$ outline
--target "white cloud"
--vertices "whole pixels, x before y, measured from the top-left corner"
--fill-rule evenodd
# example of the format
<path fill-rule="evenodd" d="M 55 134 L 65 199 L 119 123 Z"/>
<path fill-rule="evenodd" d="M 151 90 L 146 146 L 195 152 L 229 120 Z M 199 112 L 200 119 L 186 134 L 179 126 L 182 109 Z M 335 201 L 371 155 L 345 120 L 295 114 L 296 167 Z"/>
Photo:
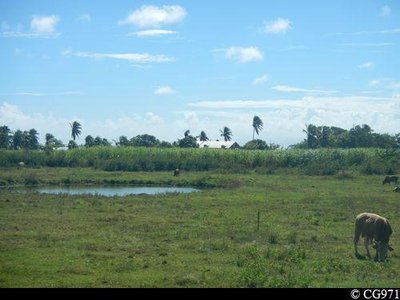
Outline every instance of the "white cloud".
<path fill-rule="evenodd" d="M 382 7 L 380 12 L 380 16 L 385 17 L 387 17 L 391 15 L 391 8 L 387 5 L 386 5 Z"/>
<path fill-rule="evenodd" d="M 177 92 L 170 87 L 168 86 L 161 86 L 163 87 L 159 87 L 155 90 L 154 94 L 157 95 L 169 95 L 174 94 Z"/>
<path fill-rule="evenodd" d="M 110 59 L 125 60 L 131 62 L 143 64 L 150 63 L 161 63 L 170 62 L 174 60 L 174 59 L 168 56 L 164 55 L 152 55 L 145 53 L 96 53 L 78 52 L 74 52 L 68 49 L 61 52 L 65 55 L 71 55 L 79 57 L 98 59 Z"/>
<path fill-rule="evenodd" d="M 400 28 L 392 28 L 394 29 L 376 30 L 369 30 L 359 31 L 351 33 L 347 33 L 349 34 L 354 35 L 365 35 L 382 34 L 399 34 L 400 32 Z M 342 33 L 338 35 L 342 35 L 345 33 Z"/>
<path fill-rule="evenodd" d="M 259 48 L 255 47 L 240 47 L 234 46 L 229 48 L 223 49 L 217 49 L 212 51 L 217 52 L 223 52 L 225 56 L 226 59 L 239 62 L 240 63 L 245 63 L 258 61 L 262 61 L 264 57 L 263 53 L 262 52 Z"/>
<path fill-rule="evenodd" d="M 326 90 L 308 89 L 295 87 L 284 85 L 277 85 L 279 86 L 275 86 L 271 89 L 273 89 L 280 92 L 295 93 L 302 93 L 321 94 L 328 94 L 337 93 L 337 91 L 331 90 Z"/>
<path fill-rule="evenodd" d="M 90 22 L 91 20 L 91 16 L 89 14 L 85 13 L 86 14 L 81 14 L 78 19 L 79 21 L 86 22 Z"/>
<path fill-rule="evenodd" d="M 174 120 L 166 119 L 152 112 L 140 114 L 117 116 L 103 120 L 97 120 L 89 121 L 82 117 L 58 118 L 51 114 L 35 113 L 28 114 L 19 107 L 6 102 L 0 103 L 0 120 L 12 130 L 27 130 L 34 128 L 39 131 L 42 143 L 46 133 L 51 133 L 66 143 L 70 138 L 70 132 L 69 123 L 77 119 L 82 125 L 83 131 L 79 142 L 84 143 L 84 137 L 88 135 L 105 137 L 111 141 L 123 135 L 130 137 L 146 133 L 171 142 L 183 137 L 183 133 L 189 129 L 193 135 L 198 135 L 203 129 L 212 140 L 220 139 L 219 130 L 227 125 L 233 132 L 235 141 L 242 145 L 252 139 L 252 121 L 255 111 L 264 122 L 264 129 L 261 133 L 259 138 L 285 146 L 302 141 L 306 137 L 302 131 L 306 124 L 336 126 L 348 129 L 358 124 L 369 124 L 376 132 L 395 134 L 400 126 L 400 100 L 398 92 L 391 97 L 346 96 L 340 97 L 305 97 L 297 99 L 273 99 L 261 101 L 242 100 L 222 101 L 204 101 L 190 103 L 187 111 L 176 112 Z"/>
<path fill-rule="evenodd" d="M 50 16 L 33 16 L 30 24 L 32 32 L 40 34 L 54 34 L 56 30 L 56 26 L 60 20 L 58 16 L 52 15 Z"/>
<path fill-rule="evenodd" d="M 370 61 L 366 62 L 358 66 L 360 69 L 372 69 L 374 67 L 374 63 Z"/>
<path fill-rule="evenodd" d="M 144 121 L 149 124 L 161 124 L 163 123 L 163 119 L 159 116 L 154 113 L 150 112 L 147 112 L 145 115 L 145 117 Z"/>
<path fill-rule="evenodd" d="M 31 20 L 30 27 L 30 31 L 24 32 L 21 25 L 17 26 L 16 30 L 10 30 L 10 27 L 5 23 L 8 26 L 2 26 L 2 32 L 0 36 L 10 38 L 25 38 L 23 37 L 30 38 L 56 38 L 61 34 L 55 29 L 60 20 L 58 16 L 54 15 L 44 16 L 40 16 L 34 15 Z"/>
<path fill-rule="evenodd" d="M 381 80 L 380 79 L 376 79 L 374 80 L 370 80 L 369 82 L 369 86 L 373 87 L 378 86 L 381 82 Z"/>
<path fill-rule="evenodd" d="M 33 57 L 33 55 L 25 50 L 26 49 L 16 48 L 15 48 L 13 53 L 14 55 L 14 56 L 18 57 L 22 57 L 29 58 Z"/>
<path fill-rule="evenodd" d="M 381 94 L 385 93 L 383 91 L 375 90 L 371 91 L 373 90 L 367 90 L 365 91 L 361 91 L 358 93 L 363 94 L 370 94 L 368 95 L 377 94 Z"/>
<path fill-rule="evenodd" d="M 393 78 L 383 78 L 379 79 L 369 80 L 369 86 L 372 87 L 376 87 L 389 89 L 394 90 L 400 89 L 400 81 L 392 79 Z"/>
<path fill-rule="evenodd" d="M 379 31 L 374 31 L 364 32 L 364 34 L 378 34 L 376 33 L 381 34 L 399 34 L 400 32 L 400 28 L 396 28 L 392 29 L 388 29 Z M 362 34 L 361 32 L 358 34 Z"/>
<path fill-rule="evenodd" d="M 390 34 L 400 34 L 400 28 L 392 28 L 392 29 L 374 30 L 366 30 L 354 32 L 343 33 L 336 33 L 332 35 L 370 35 L 381 34 L 385 35 Z"/>
<path fill-rule="evenodd" d="M 349 129 L 357 124 L 368 124 L 377 132 L 395 134 L 400 125 L 400 99 L 395 97 L 378 97 L 345 96 L 341 97 L 304 97 L 296 100 L 282 99 L 259 101 L 240 100 L 224 101 L 203 101 L 190 103 L 189 107 L 194 110 L 199 121 L 199 127 L 205 130 L 212 127 L 216 129 L 224 124 L 233 130 L 235 139 L 242 144 L 251 139 L 251 122 L 255 110 L 264 123 L 264 127 L 269 129 L 261 132 L 260 138 L 285 146 L 299 142 L 305 138 L 302 130 L 305 124 L 311 124 L 333 126 Z M 386 124 L 391 124 L 390 128 Z"/>
<path fill-rule="evenodd" d="M 276 99 L 256 101 L 250 100 L 239 100 L 217 101 L 202 101 L 189 103 L 190 108 L 191 107 L 213 109 L 275 109 L 299 108 L 304 109 L 311 106 L 316 109 L 321 109 L 325 108 L 331 110 L 335 110 L 340 111 L 342 106 L 344 110 L 351 110 L 359 108 L 360 103 L 370 104 L 369 108 L 373 108 L 373 106 L 380 102 L 392 100 L 391 98 L 383 97 L 350 96 L 342 97 L 304 97 L 296 100 L 288 99 Z"/>
<path fill-rule="evenodd" d="M 122 116 L 111 119 L 88 121 L 81 117 L 63 118 L 56 117 L 51 113 L 47 114 L 37 113 L 27 114 L 19 107 L 15 105 L 4 102 L 0 106 L 0 119 L 3 125 L 7 125 L 10 129 L 14 131 L 19 129 L 25 131 L 34 128 L 39 132 L 40 141 L 44 143 L 45 133 L 50 133 L 54 134 L 56 138 L 61 139 L 65 144 L 71 139 L 70 134 L 70 122 L 77 121 L 82 124 L 82 135 L 78 142 L 84 144 L 84 138 L 88 135 L 105 137 L 110 141 L 114 140 L 123 135 L 131 137 L 146 133 L 154 135 L 158 138 L 166 139 L 170 139 L 171 129 L 166 124 L 163 118 L 152 112 L 148 112 L 143 115 L 138 115 Z M 178 131 L 173 131 L 176 136 L 178 136 Z M 176 140 L 175 137 L 171 140 Z"/>
<path fill-rule="evenodd" d="M 198 125 L 199 121 L 199 119 L 196 113 L 197 112 L 185 112 L 184 115 L 184 121 L 192 126 Z"/>
<path fill-rule="evenodd" d="M 264 83 L 268 81 L 269 79 L 267 74 L 264 74 L 264 75 L 260 77 L 253 80 L 252 85 L 259 85 Z"/>
<path fill-rule="evenodd" d="M 341 43 L 343 44 L 339 44 L 339 46 L 352 47 L 383 47 L 392 46 L 395 44 L 391 43 Z"/>
<path fill-rule="evenodd" d="M 265 22 L 265 26 L 264 28 L 266 33 L 271 34 L 284 34 L 292 28 L 291 22 L 287 19 L 278 18 L 278 19 L 273 21 Z"/>
<path fill-rule="evenodd" d="M 68 127 L 70 120 L 65 119 L 61 118 L 60 119 L 56 118 L 51 114 L 47 115 L 48 116 L 38 113 L 30 115 L 24 113 L 18 106 L 4 102 L 0 107 L 0 120 L 12 130 L 28 130 L 34 127 L 40 133 L 40 137 L 43 142 L 46 133 L 57 133 L 57 136 L 63 137 L 67 141 L 69 137 L 68 135 L 62 136 Z"/>
<path fill-rule="evenodd" d="M 130 13 L 126 19 L 122 21 L 119 21 L 119 25 L 126 25 L 130 24 L 135 25 L 141 28 L 145 28 L 160 27 L 166 25 L 175 24 L 181 22 L 185 18 L 187 14 L 186 10 L 182 7 L 177 5 L 158 7 L 160 6 L 153 6 L 144 6 Z"/>
<path fill-rule="evenodd" d="M 396 90 L 400 89 L 400 81 L 396 81 L 392 80 L 394 81 L 390 81 L 388 85 L 388 88 L 391 89 L 396 89 Z"/>
<path fill-rule="evenodd" d="M 190 107 L 208 109 L 219 109 L 223 110 L 228 109 L 245 109 L 249 110 L 258 109 L 269 109 L 273 110 L 292 109 L 301 109 L 303 110 L 311 108 L 318 110 L 333 111 L 337 113 L 344 112 L 353 112 L 356 114 L 360 111 L 359 108 L 363 106 L 363 111 L 374 111 L 384 113 L 388 113 L 394 108 L 393 112 L 400 113 L 400 102 L 395 100 L 394 98 L 386 97 L 349 96 L 327 97 L 308 96 L 293 100 L 294 99 L 276 99 L 256 101 L 248 100 L 211 101 L 205 101 L 193 102 L 188 104 Z"/>
<path fill-rule="evenodd" d="M 137 31 L 129 34 L 131 37 L 131 35 L 143 38 L 144 37 L 158 37 L 168 35 L 174 35 L 178 33 L 178 32 L 170 30 L 152 29 L 151 30 L 147 30 Z"/>

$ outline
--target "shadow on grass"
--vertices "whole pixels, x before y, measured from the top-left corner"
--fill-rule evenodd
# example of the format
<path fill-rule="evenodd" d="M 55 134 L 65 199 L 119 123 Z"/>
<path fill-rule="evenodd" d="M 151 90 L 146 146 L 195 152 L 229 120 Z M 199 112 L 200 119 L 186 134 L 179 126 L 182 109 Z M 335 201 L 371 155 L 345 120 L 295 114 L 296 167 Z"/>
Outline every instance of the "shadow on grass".
<path fill-rule="evenodd" d="M 359 260 L 365 260 L 369 259 L 368 256 L 362 255 L 361 255 L 357 253 L 356 255 L 355 253 L 356 258 Z"/>

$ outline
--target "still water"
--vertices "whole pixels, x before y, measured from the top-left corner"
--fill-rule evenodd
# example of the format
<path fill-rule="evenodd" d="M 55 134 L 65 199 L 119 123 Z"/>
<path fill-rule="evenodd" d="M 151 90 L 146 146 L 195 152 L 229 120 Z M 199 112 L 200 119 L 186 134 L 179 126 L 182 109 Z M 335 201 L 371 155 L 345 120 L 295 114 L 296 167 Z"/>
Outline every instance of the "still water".
<path fill-rule="evenodd" d="M 123 187 L 119 186 L 107 187 L 85 187 L 69 186 L 67 187 L 40 187 L 26 188 L 20 191 L 23 192 L 36 192 L 44 194 L 56 194 L 79 195 L 96 195 L 110 197 L 117 196 L 122 197 L 130 195 L 153 195 L 173 193 L 180 193 L 187 194 L 195 192 L 199 192 L 199 190 L 193 188 L 183 187 Z"/>

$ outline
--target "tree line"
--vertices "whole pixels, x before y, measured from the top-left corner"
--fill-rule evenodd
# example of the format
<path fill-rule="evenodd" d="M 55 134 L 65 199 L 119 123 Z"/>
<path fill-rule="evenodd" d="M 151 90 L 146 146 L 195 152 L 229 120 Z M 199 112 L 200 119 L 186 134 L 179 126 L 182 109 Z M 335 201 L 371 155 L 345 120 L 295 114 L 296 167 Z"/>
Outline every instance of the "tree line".
<path fill-rule="evenodd" d="M 88 148 L 100 146 L 110 147 L 114 144 L 119 147 L 145 147 L 150 148 L 154 147 L 167 148 L 177 147 L 182 148 L 198 148 L 198 141 L 204 142 L 210 140 L 204 130 L 198 135 L 192 135 L 190 130 L 185 131 L 183 137 L 172 143 L 165 141 L 161 141 L 154 136 L 147 134 L 140 135 L 130 138 L 126 136 L 121 136 L 116 140 L 110 141 L 105 138 L 100 137 L 86 136 L 83 144 L 79 146 L 76 141 L 82 135 L 82 125 L 76 121 L 69 124 L 71 131 L 71 139 L 66 146 L 51 133 L 46 133 L 44 146 L 39 143 L 39 134 L 37 130 L 33 129 L 26 131 L 17 130 L 13 132 L 6 126 L 0 126 L 0 149 L 8 149 L 17 150 L 22 149 L 51 151 L 58 148 L 67 147 L 71 149 L 82 147 Z M 383 134 L 375 133 L 369 125 L 358 125 L 348 130 L 338 127 L 318 126 L 309 123 L 303 131 L 307 137 L 301 142 L 288 148 L 308 149 L 329 148 L 400 148 L 400 133 L 395 135 Z M 253 139 L 248 142 L 241 148 L 247 150 L 272 150 L 282 148 L 278 145 L 255 138 L 263 129 L 263 121 L 258 116 L 254 116 L 252 124 Z M 225 127 L 219 132 L 224 141 L 232 141 L 233 134 L 230 128 Z"/>
<path fill-rule="evenodd" d="M 291 146 L 291 148 L 313 149 L 324 148 L 342 148 L 346 149 L 353 148 L 400 148 L 400 133 L 393 135 L 375 133 L 373 129 L 367 124 L 355 126 L 349 130 L 337 127 L 321 126 L 317 126 L 309 123 L 303 131 L 306 135 L 306 139 L 302 142 Z"/>
<path fill-rule="evenodd" d="M 40 149 L 49 151 L 55 149 L 60 148 L 65 146 L 62 142 L 49 133 L 45 135 L 46 140 L 45 145 L 39 145 L 39 133 L 34 129 L 23 131 L 18 130 L 12 133 L 8 126 L 0 126 L 0 149 L 12 149 L 16 150 L 23 149 L 36 150 Z M 171 143 L 159 140 L 155 137 L 147 134 L 139 135 L 130 139 L 125 136 L 120 136 L 118 141 L 113 140 L 116 146 L 127 147 L 159 147 L 168 148 L 172 147 L 189 148 L 194 148 L 198 147 L 198 141 L 209 141 L 207 134 L 203 131 L 197 136 L 190 135 L 190 129 L 184 132 L 184 137 L 175 142 Z M 82 134 L 82 126 L 79 122 L 75 121 L 70 123 L 71 131 L 71 139 L 67 144 L 68 149 L 73 149 L 79 147 L 75 140 Z M 254 148 L 267 147 L 265 142 L 254 139 L 254 133 L 259 134 L 263 127 L 263 121 L 256 115 L 253 120 L 253 139 L 254 145 L 252 144 L 250 148 Z M 112 146 L 112 143 L 105 138 L 95 137 L 89 135 L 85 137 L 85 142 L 82 146 L 87 148 L 99 146 Z M 231 141 L 233 135 L 231 129 L 224 127 L 220 132 L 220 136 L 226 141 Z"/>

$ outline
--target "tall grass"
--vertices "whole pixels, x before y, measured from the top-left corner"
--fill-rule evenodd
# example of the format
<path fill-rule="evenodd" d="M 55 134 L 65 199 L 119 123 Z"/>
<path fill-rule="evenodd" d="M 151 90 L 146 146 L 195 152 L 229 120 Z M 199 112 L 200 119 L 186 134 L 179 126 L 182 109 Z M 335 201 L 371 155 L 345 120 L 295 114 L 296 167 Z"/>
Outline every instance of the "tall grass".
<path fill-rule="evenodd" d="M 8 167 L 17 166 L 19 162 L 24 162 L 26 166 L 35 167 L 91 167 L 102 170 L 111 171 L 170 171 L 178 168 L 189 171 L 202 171 L 215 170 L 235 172 L 241 172 L 251 170 L 255 170 L 262 173 L 272 173 L 280 169 L 295 169 L 309 175 L 332 175 L 344 170 L 357 170 L 364 174 L 392 174 L 400 170 L 400 151 L 396 150 L 374 149 L 329 149 L 307 150 L 298 149 L 286 150 L 262 151 L 199 149 L 164 148 L 135 148 L 131 147 L 125 148 L 95 147 L 97 148 L 81 148 L 65 151 L 55 151 L 48 153 L 41 151 L 24 151 L 4 150 L 0 151 L 0 167 Z"/>

